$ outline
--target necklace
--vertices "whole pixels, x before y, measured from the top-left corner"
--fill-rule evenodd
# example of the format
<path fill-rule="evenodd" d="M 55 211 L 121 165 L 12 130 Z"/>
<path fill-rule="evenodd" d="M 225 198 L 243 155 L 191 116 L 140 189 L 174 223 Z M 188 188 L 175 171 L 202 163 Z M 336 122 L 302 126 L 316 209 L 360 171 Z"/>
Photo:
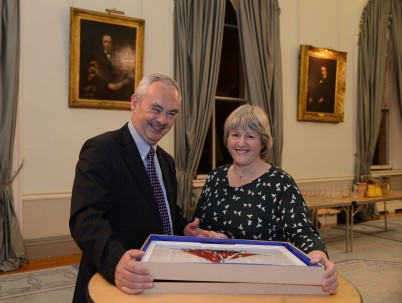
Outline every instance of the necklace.
<path fill-rule="evenodd" d="M 253 174 L 258 171 L 261 167 L 262 166 L 257 166 L 256 169 L 246 174 L 242 175 L 239 174 L 235 168 L 235 166 L 233 166 L 233 170 L 236 175 L 241 179 L 248 176 Z"/>

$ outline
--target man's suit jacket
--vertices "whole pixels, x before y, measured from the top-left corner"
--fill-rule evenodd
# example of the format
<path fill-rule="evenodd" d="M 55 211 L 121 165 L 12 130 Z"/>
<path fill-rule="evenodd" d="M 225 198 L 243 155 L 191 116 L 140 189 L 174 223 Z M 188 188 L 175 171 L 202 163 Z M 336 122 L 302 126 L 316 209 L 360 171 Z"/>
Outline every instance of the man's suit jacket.
<path fill-rule="evenodd" d="M 148 176 L 139 152 L 126 124 L 119 130 L 108 132 L 90 139 L 84 143 L 76 168 L 76 172 L 72 194 L 71 209 L 69 225 L 72 236 L 83 252 L 79 270 L 73 302 L 85 302 L 87 287 L 90 278 L 97 272 L 103 275 L 109 282 L 114 284 L 115 269 L 122 255 L 129 249 L 139 249 L 150 234 L 163 234 L 163 228 L 157 205 Z M 187 222 L 181 215 L 181 209 L 176 205 L 177 189 L 174 160 L 167 152 L 158 146 L 156 154 L 161 168 L 175 234 L 182 235 Z"/>

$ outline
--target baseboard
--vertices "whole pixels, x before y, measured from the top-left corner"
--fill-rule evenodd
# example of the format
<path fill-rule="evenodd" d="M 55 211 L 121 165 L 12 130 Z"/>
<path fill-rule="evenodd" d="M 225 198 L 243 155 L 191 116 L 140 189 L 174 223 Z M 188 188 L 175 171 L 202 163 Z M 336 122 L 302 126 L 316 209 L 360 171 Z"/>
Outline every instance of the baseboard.
<path fill-rule="evenodd" d="M 25 255 L 28 260 L 48 258 L 70 255 L 75 254 L 81 252 L 79 248 L 71 237 L 72 236 L 58 236 L 60 237 L 45 238 L 29 240 L 24 240 Z"/>
<path fill-rule="evenodd" d="M 394 213 L 398 211 L 396 210 L 402 209 L 402 201 L 398 200 L 394 201 L 388 201 L 386 206 L 388 214 L 389 213 Z M 381 212 L 385 211 L 384 210 L 384 204 L 383 202 L 380 202 L 376 203 L 378 211 Z"/>

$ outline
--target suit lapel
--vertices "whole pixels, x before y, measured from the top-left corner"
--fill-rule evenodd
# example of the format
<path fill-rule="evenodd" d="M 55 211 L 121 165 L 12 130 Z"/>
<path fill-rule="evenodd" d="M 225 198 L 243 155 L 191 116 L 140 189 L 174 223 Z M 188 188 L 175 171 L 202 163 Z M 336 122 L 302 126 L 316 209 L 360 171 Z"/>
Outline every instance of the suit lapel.
<path fill-rule="evenodd" d="M 154 210 L 159 214 L 158 207 L 154 195 L 153 189 L 150 182 L 140 154 L 126 123 L 120 130 L 120 138 L 121 154 L 123 159 L 131 173 L 136 182 L 140 185 L 139 187 Z"/>

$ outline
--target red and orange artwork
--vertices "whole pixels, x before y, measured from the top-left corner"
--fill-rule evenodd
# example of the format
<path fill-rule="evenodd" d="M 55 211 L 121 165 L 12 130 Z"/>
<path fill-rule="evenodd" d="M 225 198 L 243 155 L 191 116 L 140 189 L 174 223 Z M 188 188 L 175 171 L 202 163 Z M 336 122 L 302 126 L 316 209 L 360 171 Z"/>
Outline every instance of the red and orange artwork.
<path fill-rule="evenodd" d="M 223 263 L 233 259 L 241 258 L 256 255 L 256 254 L 239 251 L 216 250 L 207 249 L 183 249 L 180 251 L 187 253 L 206 259 L 213 263 Z"/>

